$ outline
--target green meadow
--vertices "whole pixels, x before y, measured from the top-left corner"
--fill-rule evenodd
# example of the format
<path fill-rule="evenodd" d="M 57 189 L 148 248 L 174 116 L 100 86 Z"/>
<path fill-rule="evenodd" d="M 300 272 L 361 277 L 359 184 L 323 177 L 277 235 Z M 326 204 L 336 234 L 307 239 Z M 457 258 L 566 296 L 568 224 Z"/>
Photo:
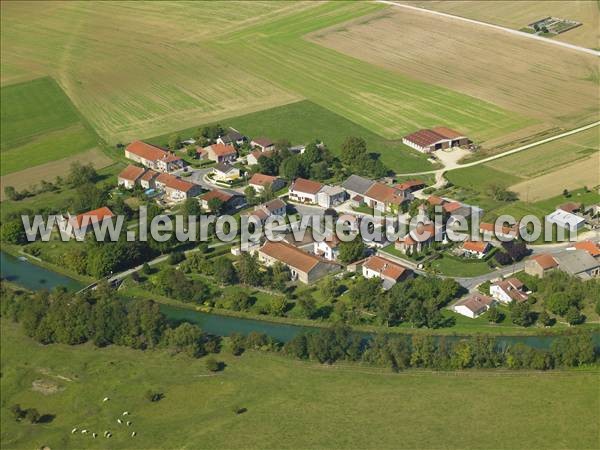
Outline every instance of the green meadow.
<path fill-rule="evenodd" d="M 194 360 L 182 355 L 173 356 L 162 350 L 143 352 L 121 347 L 96 348 L 87 344 L 75 347 L 56 345 L 42 346 L 24 336 L 18 326 L 3 319 L 1 329 L 2 447 L 13 449 L 39 448 L 45 445 L 53 449 L 90 449 L 99 448 L 130 449 L 169 448 L 363 448 L 532 449 L 595 448 L 600 430 L 597 418 L 600 402 L 597 392 L 598 373 L 594 371 L 554 371 L 550 372 L 478 371 L 441 372 L 411 371 L 395 373 L 382 369 L 344 364 L 330 366 L 292 360 L 276 355 L 251 351 L 235 358 L 226 349 L 216 357 L 227 365 L 223 371 L 214 374 L 207 371 L 204 358 Z M 23 408 L 36 408 L 43 415 L 47 415 L 46 424 L 16 423 L 8 409 L 17 402 Z M 162 392 L 165 398 L 155 403 L 146 400 L 144 394 L 148 389 Z M 133 426 L 119 425 L 117 420 L 127 410 Z M 91 431 L 87 435 L 70 432 L 75 427 Z M 233 408 L 247 408 L 246 413 L 236 415 Z M 114 436 L 108 440 L 101 435 L 107 429 Z M 91 438 L 91 432 L 100 433 L 97 439 Z"/>
<path fill-rule="evenodd" d="M 97 146 L 99 139 L 95 133 L 81 117 L 72 103 L 53 79 L 46 77 L 26 82 L 2 87 L 0 91 L 1 99 L 1 119 L 2 126 L 0 154 L 2 164 L 0 174 L 4 175 L 73 155 Z"/>
<path fill-rule="evenodd" d="M 339 155 L 342 142 L 349 136 L 358 136 L 364 138 L 370 152 L 381 154 L 382 160 L 388 167 L 397 172 L 411 172 L 432 170 L 433 166 L 427 160 L 426 156 L 417 152 L 402 144 L 400 140 L 388 140 L 369 130 L 315 103 L 306 100 L 237 117 L 229 118 L 219 122 L 224 127 L 230 126 L 251 137 L 267 137 L 275 141 L 282 139 L 288 139 L 294 145 L 307 143 L 315 139 L 323 140 L 332 152 Z M 196 134 L 198 126 L 183 130 L 178 133 L 184 139 Z M 165 145 L 168 141 L 170 133 L 150 140 L 152 143 Z"/>

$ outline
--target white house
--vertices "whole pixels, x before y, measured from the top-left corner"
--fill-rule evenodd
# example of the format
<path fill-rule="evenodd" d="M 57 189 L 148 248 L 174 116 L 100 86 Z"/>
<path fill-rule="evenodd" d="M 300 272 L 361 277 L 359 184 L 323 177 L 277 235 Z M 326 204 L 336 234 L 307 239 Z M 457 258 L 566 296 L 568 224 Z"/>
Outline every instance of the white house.
<path fill-rule="evenodd" d="M 491 284 L 490 289 L 490 295 L 495 299 L 505 304 L 510 303 L 513 301 L 521 302 L 528 299 L 528 294 L 523 290 L 524 286 L 522 282 L 516 278 L 512 277 L 501 281 Z"/>
<path fill-rule="evenodd" d="M 240 178 L 240 170 L 232 165 L 225 163 L 219 163 L 213 167 L 213 176 L 216 181 L 226 182 L 232 182 Z"/>
<path fill-rule="evenodd" d="M 488 253 L 491 248 L 490 242 L 478 241 L 465 241 L 462 246 L 463 255 L 466 256 L 475 257 L 481 260 Z"/>
<path fill-rule="evenodd" d="M 338 259 L 339 253 L 339 247 L 340 241 L 335 234 L 331 234 L 331 235 L 320 241 L 315 241 L 314 244 L 313 251 L 316 255 L 321 257 L 327 260 L 334 261 Z"/>
<path fill-rule="evenodd" d="M 311 180 L 300 178 L 296 178 L 291 184 L 289 190 L 289 199 L 296 202 L 302 203 L 317 204 L 317 195 L 323 187 L 321 183 Z"/>
<path fill-rule="evenodd" d="M 555 211 L 546 217 L 546 224 L 555 224 L 562 228 L 572 231 L 578 230 L 584 226 L 585 222 L 584 218 L 568 212 L 561 209 L 556 209 Z"/>
<path fill-rule="evenodd" d="M 453 310 L 457 313 L 470 318 L 475 318 L 486 312 L 495 302 L 493 298 L 477 293 L 458 301 L 453 307 Z"/>
<path fill-rule="evenodd" d="M 275 176 L 272 176 L 259 173 L 255 173 L 248 182 L 249 186 L 252 186 L 257 193 L 259 193 L 263 191 L 268 184 L 273 192 L 277 191 L 283 187 L 285 183 L 282 179 Z"/>
<path fill-rule="evenodd" d="M 129 165 L 119 173 L 118 178 L 118 185 L 124 187 L 128 189 L 133 189 L 145 172 L 144 168 L 132 165 Z"/>

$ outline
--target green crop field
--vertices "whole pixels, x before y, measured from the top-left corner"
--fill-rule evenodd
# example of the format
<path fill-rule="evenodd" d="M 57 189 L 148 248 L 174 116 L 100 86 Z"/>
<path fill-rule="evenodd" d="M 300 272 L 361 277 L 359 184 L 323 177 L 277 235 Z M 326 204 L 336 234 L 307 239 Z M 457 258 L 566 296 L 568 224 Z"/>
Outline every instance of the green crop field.
<path fill-rule="evenodd" d="M 395 139 L 418 128 L 442 124 L 461 129 L 478 141 L 495 138 L 531 125 L 534 121 L 481 100 L 411 78 L 341 54 L 304 39 L 308 33 L 369 14 L 387 6 L 365 2 L 257 2 L 219 2 L 218 7 L 210 2 L 178 3 L 104 3 L 52 2 L 36 4 L 36 14 L 30 14 L 31 5 L 21 2 L 3 2 L 2 7 L 3 51 L 3 83 L 15 81 L 23 74 L 52 75 L 100 135 L 111 143 L 155 136 L 178 129 L 257 111 L 303 99 L 308 99 L 386 138 Z"/>
<path fill-rule="evenodd" d="M 338 154 L 342 143 L 347 136 L 358 136 L 364 138 L 367 143 L 369 151 L 380 154 L 382 160 L 388 167 L 397 172 L 411 172 L 431 170 L 433 167 L 425 155 L 414 151 L 403 144 L 398 140 L 388 140 L 357 124 L 310 101 L 302 101 L 238 117 L 230 118 L 220 121 L 221 125 L 225 127 L 231 126 L 246 135 L 254 137 L 262 136 L 267 137 L 275 141 L 279 139 L 287 139 L 294 145 L 307 143 L 315 139 L 323 140 L 334 154 Z M 197 127 L 182 130 L 178 134 L 184 139 L 190 137 L 197 132 Z M 159 145 L 167 144 L 170 133 L 149 140 Z"/>
<path fill-rule="evenodd" d="M 98 144 L 98 137 L 84 121 L 68 98 L 54 80 L 46 77 L 30 81 L 2 87 L 0 91 L 1 99 L 1 119 L 2 127 L 0 153 L 1 161 L 1 174 L 4 175 L 73 155 L 92 148 Z"/>
<path fill-rule="evenodd" d="M 248 352 L 238 358 L 227 353 L 216 356 L 228 365 L 223 372 L 212 374 L 206 371 L 204 360 L 170 355 L 165 351 L 144 352 L 113 346 L 101 349 L 87 345 L 72 347 L 61 345 L 42 346 L 25 337 L 16 325 L 2 320 L 2 376 L 1 435 L 3 448 L 28 449 L 46 446 L 55 449 L 113 448 L 117 449 L 180 448 L 317 448 L 504 448 L 509 449 L 552 448 L 594 448 L 598 444 L 600 399 L 597 394 L 598 374 L 590 371 L 548 372 L 471 371 L 446 373 L 411 371 L 397 374 L 368 367 L 341 365 L 327 366 L 290 360 L 276 355 Z M 8 410 L 14 403 L 53 416 L 51 421 L 40 424 L 16 423 Z M 148 402 L 143 395 L 149 388 L 164 393 L 164 399 L 157 403 Z M 74 427 L 100 433 L 98 438 L 71 432 Z M 129 411 L 130 427 L 116 423 L 123 411 Z M 492 425 L 473 428 L 483 417 L 494 421 Z M 235 415 L 233 407 L 247 407 L 247 413 Z M 113 435 L 110 441 L 100 436 L 108 429 Z"/>

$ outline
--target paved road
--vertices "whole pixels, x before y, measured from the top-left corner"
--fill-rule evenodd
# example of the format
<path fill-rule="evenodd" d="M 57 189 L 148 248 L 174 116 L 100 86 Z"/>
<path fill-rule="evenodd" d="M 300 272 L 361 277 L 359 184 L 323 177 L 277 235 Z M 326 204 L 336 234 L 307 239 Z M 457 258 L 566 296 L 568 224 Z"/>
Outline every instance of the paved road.
<path fill-rule="evenodd" d="M 595 50 L 556 40 L 543 37 L 493 24 L 450 14 L 398 3 L 386 0 L 376 0 L 376 2 L 412 10 L 415 10 L 420 12 L 469 23 L 476 25 L 494 29 L 523 38 L 531 39 L 551 45 L 559 46 L 571 50 L 596 56 L 600 56 L 600 52 Z"/>

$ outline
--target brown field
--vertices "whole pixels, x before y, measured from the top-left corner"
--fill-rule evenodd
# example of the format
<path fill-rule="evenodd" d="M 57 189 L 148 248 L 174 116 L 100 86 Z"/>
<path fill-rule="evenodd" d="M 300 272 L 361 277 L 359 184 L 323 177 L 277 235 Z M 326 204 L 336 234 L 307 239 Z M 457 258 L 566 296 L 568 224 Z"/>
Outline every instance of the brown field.
<path fill-rule="evenodd" d="M 508 189 L 517 193 L 521 199 L 531 202 L 542 200 L 553 197 L 562 193 L 564 189 L 573 190 L 586 185 L 589 187 L 600 185 L 600 152 L 597 152 L 595 155 L 544 175 L 521 182 L 509 187 Z"/>
<path fill-rule="evenodd" d="M 92 163 L 97 170 L 114 164 L 114 161 L 99 149 L 92 149 L 73 156 L 54 161 L 39 165 L 0 177 L 0 184 L 2 187 L 0 194 L 0 201 L 4 200 L 4 186 L 12 186 L 18 190 L 26 189 L 38 183 L 42 180 L 53 181 L 56 176 L 65 176 L 69 171 L 70 165 L 74 162 L 79 162 L 83 164 Z"/>
<path fill-rule="evenodd" d="M 312 41 L 352 56 L 420 80 L 473 96 L 539 121 L 537 125 L 505 138 L 511 140 L 552 128 L 569 128 L 598 119 L 598 58 L 591 56 L 506 34 L 499 31 L 419 12 L 397 8 L 389 8 L 370 16 L 314 33 L 309 37 Z"/>
<path fill-rule="evenodd" d="M 516 7 L 514 1 L 497 0 L 491 1 L 474 0 L 470 1 L 442 0 L 427 1 L 401 1 L 403 3 L 495 24 L 518 30 L 535 21 L 544 17 L 551 16 L 578 21 L 584 25 L 561 34 L 554 39 L 589 48 L 600 48 L 600 32 L 599 23 L 600 7 L 597 1 L 587 0 L 573 1 L 563 0 L 559 1 L 541 0 L 535 1 L 519 0 Z"/>

